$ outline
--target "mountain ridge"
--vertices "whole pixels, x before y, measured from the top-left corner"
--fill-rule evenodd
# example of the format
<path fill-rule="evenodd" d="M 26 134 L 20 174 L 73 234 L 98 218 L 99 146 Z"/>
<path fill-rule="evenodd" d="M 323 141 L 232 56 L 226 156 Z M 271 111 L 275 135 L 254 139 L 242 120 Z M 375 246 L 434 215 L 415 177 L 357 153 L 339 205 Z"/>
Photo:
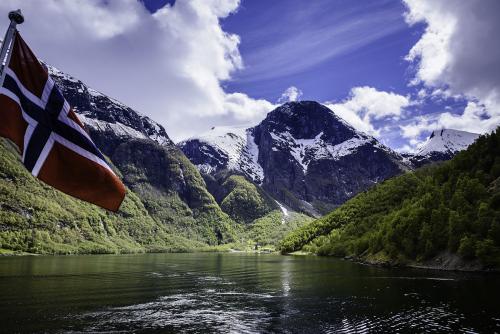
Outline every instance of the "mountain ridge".
<path fill-rule="evenodd" d="M 314 101 L 288 102 L 269 112 L 264 120 L 255 126 L 246 129 L 214 128 L 206 134 L 194 137 L 181 142 L 177 145 L 204 175 L 216 176 L 220 171 L 227 170 L 244 175 L 272 195 L 274 199 L 295 210 L 304 212 L 316 216 L 334 206 L 342 203 L 356 193 L 386 178 L 408 169 L 401 156 L 372 137 L 357 131 L 329 109 Z M 356 172 L 362 176 L 357 184 L 351 187 L 349 177 Z M 331 185 L 343 188 L 335 194 L 331 190 Z M 361 160 L 361 154 L 369 158 L 365 164 Z M 332 175 L 335 181 L 323 183 Z M 381 168 L 375 171 L 373 165 Z M 368 161 L 372 162 L 373 166 L 369 166 Z"/>

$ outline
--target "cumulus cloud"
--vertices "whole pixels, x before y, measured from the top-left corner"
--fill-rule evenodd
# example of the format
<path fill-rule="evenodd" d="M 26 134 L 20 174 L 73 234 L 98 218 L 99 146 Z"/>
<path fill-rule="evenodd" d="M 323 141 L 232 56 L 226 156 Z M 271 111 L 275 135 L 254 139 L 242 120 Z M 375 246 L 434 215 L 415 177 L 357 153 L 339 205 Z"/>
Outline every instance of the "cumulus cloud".
<path fill-rule="evenodd" d="M 264 99 L 253 99 L 242 93 L 232 93 L 230 94 L 226 94 L 224 105 L 224 109 L 229 111 L 234 120 L 229 122 L 229 124 L 239 123 L 241 121 L 249 123 L 256 123 L 264 118 L 268 112 L 277 106 Z"/>
<path fill-rule="evenodd" d="M 422 135 L 434 130 L 447 128 L 450 129 L 456 129 L 476 133 L 484 133 L 484 129 L 495 129 L 500 123 L 500 116 L 489 116 L 485 106 L 476 101 L 469 101 L 461 114 L 456 114 L 449 112 L 445 112 L 417 117 L 408 124 L 400 126 L 402 137 L 410 140 L 410 144 L 414 147 L 421 143 L 423 139 Z"/>
<path fill-rule="evenodd" d="M 436 117 L 418 121 L 414 125 L 420 124 L 422 131 L 430 127 L 449 127 L 462 130 L 484 133 L 493 129 L 500 124 L 500 44 L 496 42 L 500 33 L 500 21 L 497 16 L 500 11 L 500 2 L 496 0 L 473 0 L 465 1 L 443 0 L 404 0 L 407 6 L 406 20 L 410 25 L 422 22 L 426 24 L 425 32 L 412 48 L 406 58 L 415 65 L 416 74 L 412 84 L 422 83 L 433 90 L 432 96 L 449 96 L 463 95 L 470 101 L 461 114 L 444 113 Z"/>
<path fill-rule="evenodd" d="M 219 20 L 238 10 L 239 0 L 177 0 L 173 6 L 167 5 L 153 14 L 147 11 L 141 2 L 134 0 L 44 0 L 42 4 L 38 1 L 4 0 L 0 4 L 0 14 L 4 15 L 13 8 L 22 8 L 27 21 L 19 27 L 21 33 L 37 55 L 48 63 L 84 81 L 94 88 L 117 99 L 160 122 L 174 139 L 180 139 L 204 130 L 209 125 L 224 117 L 235 122 L 257 119 L 273 106 L 265 100 L 255 100 L 242 93 L 226 94 L 221 86 L 222 81 L 230 79 L 232 74 L 244 66 L 238 47 L 241 39 L 236 35 L 227 33 L 221 27 Z M 0 29 L 6 28 L 7 21 L 2 19 Z"/>
<path fill-rule="evenodd" d="M 358 130 L 375 136 L 379 136 L 382 128 L 375 125 L 373 121 L 392 119 L 397 120 L 402 116 L 404 108 L 408 107 L 411 103 L 410 98 L 391 92 L 380 91 L 372 87 L 365 86 L 361 87 L 356 87 L 351 89 L 349 97 L 340 103 L 327 103 L 327 106 L 334 111 L 337 115 L 345 120 Z"/>
<path fill-rule="evenodd" d="M 291 86 L 284 91 L 281 96 L 278 100 L 278 103 L 282 103 L 298 101 L 304 93 L 301 90 L 294 86 Z"/>
<path fill-rule="evenodd" d="M 425 117 L 421 116 L 416 118 L 408 124 L 404 125 L 400 125 L 401 133 L 404 138 L 413 140 L 413 144 L 415 144 L 419 137 L 422 132 L 427 131 L 431 131 L 437 129 L 439 125 L 434 121 L 436 120 L 429 117 Z"/>

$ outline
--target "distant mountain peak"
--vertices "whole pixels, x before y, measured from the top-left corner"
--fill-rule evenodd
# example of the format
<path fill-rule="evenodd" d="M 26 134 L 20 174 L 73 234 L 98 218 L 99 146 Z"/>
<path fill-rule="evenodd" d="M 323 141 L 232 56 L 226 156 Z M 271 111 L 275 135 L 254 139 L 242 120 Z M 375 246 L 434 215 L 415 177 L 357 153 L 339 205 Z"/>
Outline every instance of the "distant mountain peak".
<path fill-rule="evenodd" d="M 448 160 L 460 151 L 464 150 L 474 142 L 479 136 L 479 134 L 458 130 L 444 128 L 432 131 L 432 132 L 426 141 L 419 147 L 415 153 L 403 154 L 413 165 L 415 167 L 420 167 L 429 163 Z"/>
<path fill-rule="evenodd" d="M 444 129 L 434 130 L 424 144 L 418 148 L 416 155 L 424 156 L 436 152 L 455 154 L 460 151 L 465 149 L 479 137 L 479 134 L 459 130 L 449 129 Z"/>

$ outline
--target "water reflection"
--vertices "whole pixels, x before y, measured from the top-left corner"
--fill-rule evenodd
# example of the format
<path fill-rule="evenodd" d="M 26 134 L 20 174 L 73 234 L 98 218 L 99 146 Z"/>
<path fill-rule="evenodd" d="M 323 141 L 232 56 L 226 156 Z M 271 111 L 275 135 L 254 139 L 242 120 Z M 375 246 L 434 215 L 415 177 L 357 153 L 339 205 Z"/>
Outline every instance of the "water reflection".
<path fill-rule="evenodd" d="M 290 258 L 287 257 L 282 263 L 281 268 L 281 276 L 282 288 L 283 296 L 288 298 L 290 290 L 290 286 L 291 272 L 290 271 L 292 267 L 290 263 Z"/>

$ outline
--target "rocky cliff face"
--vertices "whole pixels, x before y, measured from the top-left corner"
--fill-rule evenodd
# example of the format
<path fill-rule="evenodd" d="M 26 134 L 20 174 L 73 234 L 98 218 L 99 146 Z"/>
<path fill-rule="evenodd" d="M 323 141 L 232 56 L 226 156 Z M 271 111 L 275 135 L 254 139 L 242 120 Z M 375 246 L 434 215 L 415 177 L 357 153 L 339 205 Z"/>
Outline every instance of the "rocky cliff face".
<path fill-rule="evenodd" d="M 358 132 L 339 118 L 329 109 L 316 102 L 305 101 L 287 103 L 270 112 L 262 122 L 253 128 L 245 129 L 214 129 L 207 134 L 183 142 L 178 145 L 191 161 L 205 174 L 215 175 L 224 169 L 242 174 L 257 184 L 279 202 L 293 209 L 316 215 L 327 212 L 372 185 L 397 174 L 408 168 L 400 155 L 380 143 L 374 138 Z"/>
<path fill-rule="evenodd" d="M 140 197 L 149 213 L 155 218 L 168 225 L 172 232 L 213 244 L 222 242 L 231 238 L 231 221 L 227 215 L 222 212 L 210 193 L 206 189 L 204 181 L 196 169 L 170 139 L 162 126 L 121 103 L 87 86 L 82 82 L 52 67 L 47 66 L 51 75 L 101 151 L 108 156 L 122 174 L 125 184 Z"/>
<path fill-rule="evenodd" d="M 90 130 L 96 130 L 96 133 L 108 133 L 114 137 L 127 138 L 150 139 L 161 145 L 171 145 L 173 144 L 163 127 L 149 118 L 141 114 L 120 102 L 105 95 L 87 86 L 83 82 L 60 71 L 54 67 L 46 65 L 50 74 L 80 119 L 86 126 Z"/>
<path fill-rule="evenodd" d="M 279 200 L 290 206 L 311 213 L 317 211 L 324 213 L 341 204 L 356 194 L 385 179 L 401 172 L 405 168 L 399 155 L 381 144 L 374 138 L 358 132 L 335 115 L 332 111 L 316 102 L 303 101 L 286 104 L 269 113 L 265 120 L 253 129 L 256 144 L 259 148 L 259 162 L 263 168 L 265 177 L 261 186 Z"/>

